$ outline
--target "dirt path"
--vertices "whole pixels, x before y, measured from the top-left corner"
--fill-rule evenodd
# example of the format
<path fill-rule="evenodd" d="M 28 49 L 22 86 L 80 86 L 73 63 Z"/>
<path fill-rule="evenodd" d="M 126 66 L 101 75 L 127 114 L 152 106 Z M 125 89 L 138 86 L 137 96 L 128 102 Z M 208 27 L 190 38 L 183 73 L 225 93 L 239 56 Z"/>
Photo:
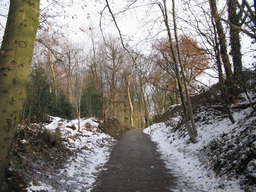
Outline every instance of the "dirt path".
<path fill-rule="evenodd" d="M 98 178 L 97 185 L 92 191 L 97 192 L 101 191 L 112 192 L 140 192 L 145 191 L 149 192 L 164 191 L 171 191 L 170 188 L 175 188 L 175 177 L 171 175 L 165 167 L 163 162 L 159 159 L 159 155 L 156 151 L 156 145 L 150 139 L 147 135 L 143 133 L 143 129 L 135 129 L 127 132 L 117 144 L 113 150 L 109 161 L 106 166 L 107 170 L 101 172 Z"/>

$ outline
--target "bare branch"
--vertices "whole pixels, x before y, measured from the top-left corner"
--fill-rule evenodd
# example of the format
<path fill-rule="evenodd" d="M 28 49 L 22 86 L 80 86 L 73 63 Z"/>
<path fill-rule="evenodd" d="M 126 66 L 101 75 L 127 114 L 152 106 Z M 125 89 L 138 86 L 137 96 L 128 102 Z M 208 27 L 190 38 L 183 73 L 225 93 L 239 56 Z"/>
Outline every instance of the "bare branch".
<path fill-rule="evenodd" d="M 46 47 L 53 55 L 56 59 L 57 60 L 61 62 L 63 61 L 56 55 L 60 55 L 61 54 L 56 51 L 52 49 L 52 48 L 42 41 L 42 39 L 38 38 L 40 39 L 36 39 L 36 41 L 40 43 Z"/>

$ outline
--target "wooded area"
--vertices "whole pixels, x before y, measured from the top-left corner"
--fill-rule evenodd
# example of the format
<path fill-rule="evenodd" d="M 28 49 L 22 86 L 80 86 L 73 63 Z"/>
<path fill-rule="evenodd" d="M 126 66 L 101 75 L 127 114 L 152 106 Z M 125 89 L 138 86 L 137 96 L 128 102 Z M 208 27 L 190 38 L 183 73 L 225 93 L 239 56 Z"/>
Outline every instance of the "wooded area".
<path fill-rule="evenodd" d="M 219 3 L 215 0 L 199 0 L 181 1 L 183 7 L 175 1 L 158 0 L 138 1 L 126 1 L 122 11 L 117 12 L 113 9 L 115 2 L 106 0 L 101 2 L 104 6 L 104 10 L 99 10 L 101 19 L 100 24 L 100 38 L 95 28 L 88 26 L 88 30 L 80 29 L 88 34 L 89 38 L 88 45 L 73 42 L 68 36 L 55 29 L 54 17 L 58 17 L 58 13 L 52 14 L 51 7 L 65 5 L 58 1 L 51 1 L 48 7 L 39 11 L 39 1 L 11 0 L 8 17 L 0 53 L 0 148 L 2 152 L 0 159 L 0 191 L 7 190 L 5 179 L 5 168 L 6 158 L 19 122 L 24 121 L 31 122 L 34 117 L 43 121 L 46 114 L 67 118 L 96 117 L 106 122 L 110 119 L 118 119 L 122 124 L 133 127 L 146 127 L 152 123 L 154 115 L 162 113 L 171 105 L 176 104 L 182 105 L 184 119 L 188 133 L 193 142 L 197 136 L 197 129 L 194 122 L 193 107 L 189 97 L 202 92 L 209 87 L 196 78 L 203 75 L 207 77 L 207 69 L 215 70 L 221 90 L 221 102 L 232 123 L 235 121 L 230 110 L 230 103 L 242 92 L 247 92 L 247 87 L 243 82 L 247 72 L 255 69 L 255 49 L 247 50 L 253 56 L 245 64 L 243 60 L 242 40 L 246 37 L 250 39 L 250 44 L 254 45 L 256 41 L 255 28 L 256 18 L 255 14 L 256 8 L 255 1 L 243 0 L 231 0 Z M 158 32 L 164 34 L 151 40 L 151 53 L 146 53 L 134 47 L 126 40 L 125 31 L 121 31 L 120 24 L 116 18 L 132 9 L 139 10 L 140 6 L 148 7 L 147 12 L 151 11 L 155 23 L 159 22 L 162 27 Z M 106 14 L 118 32 L 117 35 L 104 32 L 103 18 Z M 182 9 L 184 15 L 179 15 Z"/>

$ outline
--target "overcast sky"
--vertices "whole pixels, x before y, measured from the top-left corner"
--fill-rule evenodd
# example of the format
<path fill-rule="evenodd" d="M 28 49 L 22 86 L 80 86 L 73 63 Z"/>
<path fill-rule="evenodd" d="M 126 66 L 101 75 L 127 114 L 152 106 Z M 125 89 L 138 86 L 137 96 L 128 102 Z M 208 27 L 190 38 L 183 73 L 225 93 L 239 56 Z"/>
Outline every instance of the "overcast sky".
<path fill-rule="evenodd" d="M 103 38 L 99 27 L 101 18 L 102 29 L 105 36 L 112 34 L 118 37 L 119 35 L 117 30 L 115 27 L 107 8 L 102 12 L 105 6 L 105 0 L 62 0 L 60 5 L 48 6 L 53 1 L 41 0 L 41 4 L 40 6 L 41 12 L 46 13 L 49 15 L 58 15 L 52 19 L 48 19 L 53 25 L 51 26 L 52 30 L 58 30 L 64 33 L 72 40 L 81 44 L 86 44 L 90 39 L 91 32 L 94 32 L 94 38 Z M 123 0 L 115 1 L 109 0 L 111 8 L 116 17 L 117 23 L 123 36 L 125 43 L 128 43 L 134 47 L 137 46 L 144 49 L 148 49 L 152 41 L 157 36 L 166 36 L 166 33 L 158 33 L 164 29 L 162 24 L 161 13 L 158 7 L 149 5 L 149 0 L 137 1 L 133 6 L 130 6 L 128 10 L 124 11 L 133 1 L 131 0 Z M 8 11 L 8 0 L 1 0 L 0 5 L 0 11 L 1 15 L 7 15 Z M 0 16 L 0 23 L 5 26 L 6 17 Z M 4 30 L 0 28 L 0 37 L 2 37 Z"/>
<path fill-rule="evenodd" d="M 48 20 L 53 24 L 49 27 L 53 30 L 59 31 L 65 34 L 67 38 L 84 46 L 90 46 L 90 36 L 92 32 L 95 39 L 103 38 L 99 28 L 100 18 L 102 19 L 102 27 L 104 35 L 113 34 L 118 38 L 118 32 L 107 9 L 105 9 L 101 17 L 101 14 L 105 6 L 105 0 L 65 0 L 59 1 L 61 5 L 49 5 L 53 0 L 41 0 L 40 10 L 48 15 L 53 15 L 58 16 Z M 135 0 L 119 0 L 117 1 L 109 0 L 111 8 L 116 17 L 117 22 L 123 36 L 125 43 L 129 43 L 134 49 L 138 49 L 144 52 L 150 52 L 152 42 L 156 39 L 163 37 L 166 37 L 165 27 L 162 21 L 161 13 L 159 9 L 156 5 L 150 5 L 150 0 L 141 0 L 135 3 L 126 11 L 127 6 L 131 4 Z M 0 0 L 0 22 L 4 27 L 8 8 L 9 0 Z M 177 13 L 178 17 L 185 18 L 190 18 L 184 11 L 182 2 L 185 0 L 176 0 Z M 244 52 L 254 48 L 255 50 L 255 45 L 251 45 L 251 40 L 247 38 L 247 40 L 243 39 L 242 43 Z M 194 38 L 193 30 L 179 20 L 178 23 L 179 27 L 183 29 L 184 32 L 193 36 Z M 244 60 L 247 63 L 251 63 L 251 55 L 247 54 Z M 226 1 L 222 0 L 220 5 L 217 7 L 221 10 Z M 0 34 L 1 40 L 4 31 L 3 27 L 0 26 Z"/>

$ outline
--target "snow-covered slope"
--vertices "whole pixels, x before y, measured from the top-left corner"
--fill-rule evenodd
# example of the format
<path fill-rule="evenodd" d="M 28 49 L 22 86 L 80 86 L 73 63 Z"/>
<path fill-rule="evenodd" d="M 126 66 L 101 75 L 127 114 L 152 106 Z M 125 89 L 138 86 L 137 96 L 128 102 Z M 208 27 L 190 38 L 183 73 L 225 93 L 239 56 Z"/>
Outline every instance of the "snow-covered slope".
<path fill-rule="evenodd" d="M 31 186 L 27 189 L 28 192 L 37 191 L 52 191 L 50 192 L 59 191 L 73 191 L 71 192 L 80 191 L 90 191 L 91 188 L 96 179 L 97 175 L 101 168 L 103 164 L 107 163 L 113 144 L 114 146 L 115 141 L 113 138 L 99 130 L 98 125 L 94 118 L 85 119 L 81 119 L 80 126 L 81 124 L 81 130 L 82 131 L 78 132 L 78 120 L 67 121 L 58 117 L 51 117 L 53 121 L 49 124 L 44 125 L 45 128 L 53 132 L 59 131 L 61 134 L 67 141 L 66 143 L 67 147 L 73 151 L 75 155 L 70 158 L 64 168 L 45 173 L 45 177 L 40 177 L 34 186 L 35 182 L 30 183 Z"/>
<path fill-rule="evenodd" d="M 171 172 L 177 176 L 179 189 L 172 189 L 172 191 L 179 191 L 192 192 L 196 191 L 203 192 L 220 192 L 225 191 L 229 192 L 252 191 L 256 191 L 256 186 L 251 184 L 256 176 L 256 119 L 255 114 L 251 115 L 252 109 L 249 107 L 245 109 L 233 109 L 233 113 L 236 123 L 232 124 L 227 117 L 217 110 L 203 106 L 197 108 L 195 116 L 198 135 L 196 143 L 191 143 L 183 125 L 177 130 L 175 128 L 181 120 L 181 116 L 177 115 L 164 123 L 157 123 L 143 130 L 145 133 L 150 135 L 151 139 L 156 142 L 162 158 Z M 75 155 L 70 158 L 64 168 L 54 170 L 42 173 L 38 173 L 39 177 L 36 182 L 31 182 L 27 191 L 70 191 L 75 192 L 91 190 L 98 174 L 108 160 L 110 155 L 111 150 L 117 140 L 104 133 L 98 128 L 98 124 L 94 118 L 84 119 L 81 120 L 81 132 L 78 132 L 78 120 L 69 121 L 56 117 L 52 117 L 52 122 L 44 125 L 45 129 L 55 133 L 59 132 L 66 141 L 65 143 L 68 148 L 73 151 Z M 245 184 L 250 182 L 250 185 Z"/>
<path fill-rule="evenodd" d="M 152 140 L 157 143 L 158 149 L 161 154 L 161 158 L 165 161 L 167 168 L 178 177 L 179 187 L 183 191 L 203 191 L 207 192 L 212 191 L 226 191 L 230 192 L 249 191 L 256 191 L 256 186 L 242 186 L 246 188 L 241 189 L 240 183 L 244 183 L 245 178 L 244 174 L 236 175 L 239 163 L 242 164 L 243 158 L 248 158 L 251 162 L 247 165 L 251 167 L 245 168 L 247 173 L 256 176 L 255 159 L 247 156 L 252 155 L 251 151 L 256 150 L 256 144 L 255 140 L 256 136 L 256 116 L 249 116 L 253 109 L 249 108 L 242 110 L 232 112 L 237 123 L 232 124 L 227 117 L 220 115 L 216 115 L 216 111 L 213 110 L 207 111 L 202 107 L 195 116 L 197 120 L 196 124 L 198 132 L 197 142 L 193 143 L 189 142 L 189 136 L 183 131 L 185 130 L 184 125 L 178 130 L 176 132 L 174 128 L 182 117 L 175 117 L 164 123 L 160 123 L 154 124 L 144 130 L 145 133 L 150 135 Z M 216 161 L 220 162 L 221 167 L 217 176 L 213 170 L 215 165 L 216 170 Z M 222 143 L 222 148 L 214 151 L 212 146 L 214 142 L 218 143 Z M 241 134 L 246 131 L 245 136 L 241 140 Z M 227 146 L 232 146 L 229 150 Z M 248 149 L 251 153 L 247 153 Z M 241 156 L 243 152 L 244 157 Z"/>

